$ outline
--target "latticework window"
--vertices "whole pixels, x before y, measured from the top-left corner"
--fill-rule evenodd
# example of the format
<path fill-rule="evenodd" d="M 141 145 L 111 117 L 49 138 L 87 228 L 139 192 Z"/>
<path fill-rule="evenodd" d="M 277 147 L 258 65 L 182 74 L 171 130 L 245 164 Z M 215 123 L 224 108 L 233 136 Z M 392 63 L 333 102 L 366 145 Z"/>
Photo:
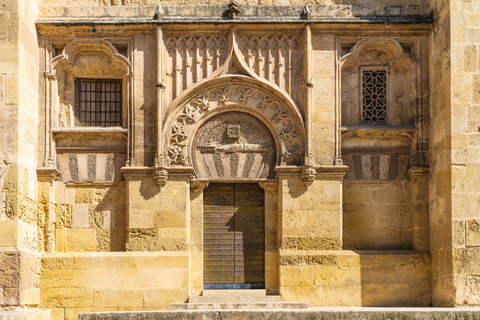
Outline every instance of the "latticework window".
<path fill-rule="evenodd" d="M 77 79 L 77 88 L 76 92 L 77 100 L 77 117 L 78 125 L 83 126 L 98 126 L 102 127 L 121 126 L 122 118 L 122 84 L 121 80 Z"/>
<path fill-rule="evenodd" d="M 386 124 L 387 122 L 387 69 L 385 68 L 366 68 L 362 70 L 362 122 L 368 124 Z"/>

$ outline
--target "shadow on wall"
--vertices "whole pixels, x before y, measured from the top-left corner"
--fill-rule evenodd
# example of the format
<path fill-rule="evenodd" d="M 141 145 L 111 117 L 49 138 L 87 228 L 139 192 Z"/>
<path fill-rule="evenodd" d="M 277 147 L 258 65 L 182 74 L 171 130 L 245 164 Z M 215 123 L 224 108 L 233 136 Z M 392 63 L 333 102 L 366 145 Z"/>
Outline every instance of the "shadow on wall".
<path fill-rule="evenodd" d="M 430 306 L 432 301 L 431 288 L 431 261 L 430 256 L 426 253 L 420 253 L 416 251 L 397 250 L 393 251 L 367 251 L 359 250 L 354 252 L 359 254 L 360 262 L 360 276 L 361 296 L 362 306 L 377 307 L 425 307 Z"/>
<path fill-rule="evenodd" d="M 117 201 L 120 199 L 125 199 L 126 190 L 125 189 L 125 182 L 118 185 L 106 188 L 106 191 L 98 201 L 98 203 L 91 218 L 92 225 L 96 228 L 97 242 L 97 251 L 109 251 L 113 252 L 118 251 L 125 251 L 126 235 L 126 207 L 125 202 Z"/>

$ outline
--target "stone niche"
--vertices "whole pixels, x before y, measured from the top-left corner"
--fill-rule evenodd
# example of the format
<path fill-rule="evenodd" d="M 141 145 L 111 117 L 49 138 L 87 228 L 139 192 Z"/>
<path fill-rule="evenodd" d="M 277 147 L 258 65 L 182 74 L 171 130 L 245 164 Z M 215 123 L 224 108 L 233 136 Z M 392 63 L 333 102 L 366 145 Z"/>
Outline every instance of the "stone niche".
<path fill-rule="evenodd" d="M 45 73 L 47 92 L 47 117 L 50 117 L 50 126 L 48 130 L 54 143 L 51 153 L 61 174 L 60 179 L 73 182 L 108 182 L 120 180 L 119 167 L 124 166 L 127 156 L 127 116 L 128 112 L 132 69 L 128 57 L 129 39 L 125 38 L 115 45 L 107 40 L 94 38 L 70 39 L 65 43 L 65 39 L 59 40 L 52 39 L 52 58 Z M 107 127 L 93 126 L 82 126 L 78 118 L 76 102 L 76 83 L 78 79 L 99 80 L 115 80 L 121 82 L 121 105 L 119 125 Z M 86 102 L 85 113 L 90 111 L 93 103 L 98 105 L 98 98 L 86 92 L 86 99 L 94 102 Z M 108 105 L 107 93 L 102 93 L 101 99 Z M 117 45 L 123 50 L 121 54 L 118 49 Z M 98 117 L 94 111 L 94 116 Z"/>
<path fill-rule="evenodd" d="M 53 127 L 74 127 L 78 125 L 76 117 L 75 79 L 97 79 L 122 80 L 122 127 L 126 126 L 127 103 L 128 97 L 128 90 L 126 78 L 130 71 L 128 59 L 117 51 L 119 50 L 111 43 L 107 41 L 95 40 L 71 40 L 64 48 L 61 54 L 54 57 L 50 63 L 51 73 L 56 76 L 56 83 L 53 83 L 53 87 L 57 87 L 52 97 Z"/>
<path fill-rule="evenodd" d="M 199 179 L 217 180 L 264 179 L 271 177 L 275 166 L 276 151 L 273 139 L 267 128 L 257 119 L 247 114 L 238 112 L 227 112 L 214 117 L 207 122 L 199 129 L 193 144 L 194 167 Z"/>
<path fill-rule="evenodd" d="M 417 71 L 418 64 L 411 56 L 414 49 L 412 44 L 402 43 L 392 39 L 372 38 L 349 43 L 341 42 L 342 56 L 340 60 L 341 76 L 342 138 L 342 159 L 348 168 L 343 187 L 343 249 L 388 249 L 413 249 L 413 215 L 410 190 L 407 181 L 412 155 L 412 146 L 415 140 L 414 115 L 416 109 Z"/>
<path fill-rule="evenodd" d="M 362 90 L 367 80 L 362 76 L 362 72 L 370 70 L 374 72 L 385 72 L 386 90 L 386 122 L 372 123 L 393 126 L 413 126 L 413 116 L 412 111 L 415 103 L 416 83 L 416 62 L 411 58 L 397 41 L 390 39 L 362 39 L 348 49 L 347 53 L 340 58 L 341 70 L 342 125 L 350 126 L 367 124 L 363 121 L 362 112 L 363 101 Z"/>

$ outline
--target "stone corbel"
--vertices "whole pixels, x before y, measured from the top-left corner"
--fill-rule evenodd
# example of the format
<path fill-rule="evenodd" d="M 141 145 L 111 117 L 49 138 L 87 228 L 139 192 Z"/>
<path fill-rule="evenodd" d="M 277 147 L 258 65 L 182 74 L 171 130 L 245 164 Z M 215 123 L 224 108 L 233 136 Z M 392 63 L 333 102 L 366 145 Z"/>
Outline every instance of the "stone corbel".
<path fill-rule="evenodd" d="M 304 184 L 308 187 L 314 182 L 316 177 L 316 173 L 317 173 L 315 169 L 312 165 L 304 165 L 302 168 L 300 175 L 300 177 Z"/>
<path fill-rule="evenodd" d="M 52 167 L 45 167 L 43 168 L 37 168 L 37 177 L 40 182 L 48 182 L 52 185 L 54 181 L 56 181 L 60 173 L 56 168 Z"/>
<path fill-rule="evenodd" d="M 266 180 L 264 181 L 260 181 L 259 184 L 260 187 L 267 192 L 273 193 L 274 192 L 278 191 L 278 180 Z"/>
<path fill-rule="evenodd" d="M 413 180 L 419 178 L 428 178 L 430 174 L 430 168 L 426 167 L 412 167 L 407 171 L 407 175 L 409 180 Z"/>
<path fill-rule="evenodd" d="M 190 188 L 192 193 L 195 192 L 200 192 L 207 188 L 209 185 L 209 181 L 199 180 L 193 180 L 193 178 L 190 182 Z"/>
<path fill-rule="evenodd" d="M 191 199 L 195 199 L 196 198 L 203 193 L 203 189 L 204 191 L 209 185 L 209 181 L 203 180 L 197 180 L 193 178 L 191 178 L 190 181 L 190 195 Z"/>
<path fill-rule="evenodd" d="M 161 188 L 165 185 L 168 180 L 168 171 L 166 167 L 162 166 L 160 167 L 156 167 L 154 171 L 153 178 L 158 186 Z"/>

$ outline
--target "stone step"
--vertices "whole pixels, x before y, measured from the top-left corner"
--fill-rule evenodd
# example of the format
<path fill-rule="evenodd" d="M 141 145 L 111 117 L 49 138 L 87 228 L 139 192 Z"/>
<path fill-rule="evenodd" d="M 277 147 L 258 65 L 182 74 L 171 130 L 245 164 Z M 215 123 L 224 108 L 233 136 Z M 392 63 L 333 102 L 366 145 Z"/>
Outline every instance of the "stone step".
<path fill-rule="evenodd" d="M 266 289 L 229 289 L 227 290 L 203 290 L 203 296 L 255 296 L 265 296 L 266 294 Z"/>
<path fill-rule="evenodd" d="M 169 310 L 200 310 L 225 309 L 229 310 L 242 309 L 296 309 L 304 309 L 308 308 L 308 303 L 282 302 L 220 302 L 218 303 L 173 303 L 169 304 Z"/>
<path fill-rule="evenodd" d="M 399 319 L 406 320 L 425 320 L 480 319 L 480 308 L 470 307 L 442 308 L 367 308 L 328 308 L 268 310 L 264 309 L 254 310 L 185 310 L 163 311 L 123 311 L 107 312 L 85 313 L 79 315 L 79 320 L 156 320 L 160 319 L 181 320 L 236 320 L 240 319 L 245 320 L 271 319 L 294 320 L 321 319 L 336 320 L 334 319 L 351 320 L 367 319 L 372 320 Z M 0 312 L 0 319 L 2 319 L 2 312 Z"/>
<path fill-rule="evenodd" d="M 260 303 L 267 302 L 280 302 L 281 300 L 279 295 L 226 295 L 222 296 L 190 296 L 188 301 L 191 303 L 214 303 L 235 302 L 256 302 Z"/>

